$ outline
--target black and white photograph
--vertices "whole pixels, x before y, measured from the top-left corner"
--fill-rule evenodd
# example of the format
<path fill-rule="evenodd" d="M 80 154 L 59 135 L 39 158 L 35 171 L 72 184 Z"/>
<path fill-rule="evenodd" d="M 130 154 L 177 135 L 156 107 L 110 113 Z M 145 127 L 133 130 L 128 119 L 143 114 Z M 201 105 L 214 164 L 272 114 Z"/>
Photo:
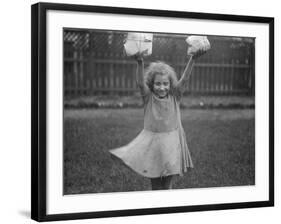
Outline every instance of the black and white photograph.
<path fill-rule="evenodd" d="M 46 3 L 39 3 L 32 6 L 32 118 L 32 147 L 31 168 L 32 184 L 31 191 L 32 219 L 43 221 L 158 214 L 274 206 L 273 104 L 273 43 L 274 19 L 269 17 L 261 17 L 196 13 L 144 9 Z"/>
<path fill-rule="evenodd" d="M 136 191 L 167 190 L 255 185 L 255 37 L 224 36 L 193 34 L 154 33 L 106 30 L 64 28 L 63 33 L 63 91 L 64 95 L 63 126 L 63 191 L 64 195 L 91 193 L 125 192 Z"/>

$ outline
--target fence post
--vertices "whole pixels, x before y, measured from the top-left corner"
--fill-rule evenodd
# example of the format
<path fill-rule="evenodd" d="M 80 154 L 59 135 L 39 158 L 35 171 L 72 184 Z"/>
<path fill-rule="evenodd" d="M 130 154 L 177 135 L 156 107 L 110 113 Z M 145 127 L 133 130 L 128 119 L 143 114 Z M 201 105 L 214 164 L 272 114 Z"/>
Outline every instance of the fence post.
<path fill-rule="evenodd" d="M 115 76 L 114 78 L 114 72 L 113 63 L 110 63 L 109 68 L 109 85 L 108 85 L 110 89 L 110 95 L 114 95 L 114 91 L 115 85 L 113 84 L 115 84 L 114 80 Z"/>
<path fill-rule="evenodd" d="M 77 55 L 77 51 L 74 51 L 73 56 L 73 68 L 74 72 L 73 70 L 74 80 L 74 89 L 75 87 L 74 92 L 73 90 L 75 96 L 79 95 L 79 91 L 78 90 L 79 86 L 78 81 L 78 63 L 77 59 L 78 59 Z"/>
<path fill-rule="evenodd" d="M 250 48 L 251 47 L 250 53 L 251 51 L 250 58 L 250 75 L 251 81 L 250 83 L 251 87 L 250 85 L 251 93 L 249 93 L 253 96 L 255 96 L 255 39 L 252 44 L 251 42 Z"/>
<path fill-rule="evenodd" d="M 81 89 L 80 94 L 84 95 L 86 90 L 85 91 L 85 86 L 84 71 L 84 65 L 83 50 L 79 50 L 79 66 L 80 64 L 79 69 L 80 85 L 79 89 L 80 88 Z"/>

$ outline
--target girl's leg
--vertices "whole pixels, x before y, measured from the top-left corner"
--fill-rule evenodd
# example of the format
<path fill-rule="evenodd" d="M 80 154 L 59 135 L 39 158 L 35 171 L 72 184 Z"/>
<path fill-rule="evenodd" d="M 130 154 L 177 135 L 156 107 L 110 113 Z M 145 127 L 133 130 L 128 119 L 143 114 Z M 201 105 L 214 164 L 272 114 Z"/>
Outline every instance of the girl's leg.
<path fill-rule="evenodd" d="M 151 178 L 151 186 L 152 190 L 158 190 L 162 189 L 161 178 Z"/>
<path fill-rule="evenodd" d="M 162 189 L 172 189 L 173 177 L 173 175 L 168 176 L 162 177 L 161 183 L 162 187 Z"/>

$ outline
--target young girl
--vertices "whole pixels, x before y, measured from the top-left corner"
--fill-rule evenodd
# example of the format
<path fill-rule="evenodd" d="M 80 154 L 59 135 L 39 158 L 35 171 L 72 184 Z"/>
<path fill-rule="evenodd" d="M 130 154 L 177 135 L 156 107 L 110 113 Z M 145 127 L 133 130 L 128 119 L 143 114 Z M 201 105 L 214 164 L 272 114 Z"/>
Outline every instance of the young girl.
<path fill-rule="evenodd" d="M 110 151 L 114 155 L 121 159 L 127 165 L 139 174 L 151 179 L 151 184 L 152 190 L 167 189 L 171 189 L 174 175 L 182 175 L 188 168 L 192 168 L 193 164 L 187 144 L 184 130 L 181 123 L 180 111 L 179 104 L 182 94 L 186 88 L 188 79 L 191 73 L 195 58 L 204 53 L 204 50 L 200 50 L 190 57 L 182 76 L 179 81 L 173 68 L 166 64 L 160 61 L 151 63 L 144 73 L 144 65 L 142 56 L 138 54 L 135 58 L 137 62 L 136 80 L 142 96 L 144 104 L 144 128 L 138 136 L 127 145 Z"/>

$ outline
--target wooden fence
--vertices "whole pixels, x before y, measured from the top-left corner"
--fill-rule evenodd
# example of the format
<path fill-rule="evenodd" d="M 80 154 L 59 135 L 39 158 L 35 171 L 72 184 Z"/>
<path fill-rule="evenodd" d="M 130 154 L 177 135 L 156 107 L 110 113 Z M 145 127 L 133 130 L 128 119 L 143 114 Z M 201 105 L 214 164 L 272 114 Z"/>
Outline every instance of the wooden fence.
<path fill-rule="evenodd" d="M 77 97 L 85 95 L 108 94 L 114 94 L 127 95 L 132 94 L 137 91 L 135 80 L 136 64 L 132 59 L 126 57 L 123 51 L 123 41 L 126 34 L 122 32 L 64 30 L 64 95 L 67 97 Z M 209 39 L 213 48 L 208 53 L 196 61 L 186 94 L 195 94 L 254 95 L 255 72 L 254 67 L 255 64 L 254 39 L 250 38 L 232 38 L 211 36 Z M 185 36 L 179 35 L 175 35 L 155 34 L 153 42 L 153 54 L 149 57 L 145 59 L 145 67 L 150 61 L 160 60 L 165 61 L 173 67 L 179 76 L 184 70 L 186 58 L 186 51 Z"/>

